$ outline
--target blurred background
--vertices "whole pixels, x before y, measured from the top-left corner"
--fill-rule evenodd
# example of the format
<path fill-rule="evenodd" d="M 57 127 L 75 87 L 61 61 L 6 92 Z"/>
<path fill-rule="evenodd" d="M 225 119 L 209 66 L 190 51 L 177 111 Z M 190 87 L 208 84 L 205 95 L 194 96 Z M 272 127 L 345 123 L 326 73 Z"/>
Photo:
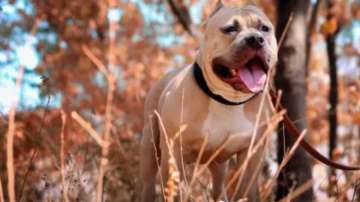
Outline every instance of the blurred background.
<path fill-rule="evenodd" d="M 138 194 L 138 150 L 143 121 L 143 104 L 146 93 L 152 84 L 167 72 L 192 63 L 199 43 L 198 36 L 201 25 L 214 7 L 216 1 L 194 0 L 112 0 L 107 1 L 85 0 L 50 0 L 0 0 L 0 175 L 1 179 L 0 200 L 10 201 L 8 189 L 14 187 L 16 201 L 62 201 L 60 169 L 64 165 L 69 184 L 69 201 L 94 201 L 99 172 L 99 162 L 103 148 L 88 133 L 89 127 L 78 118 L 89 123 L 102 140 L 108 138 L 111 144 L 107 155 L 109 160 L 103 184 L 103 201 L 136 201 Z M 227 4 L 240 4 L 254 3 L 266 13 L 275 25 L 279 36 L 290 13 L 294 13 L 293 25 L 300 23 L 300 30 L 291 27 L 280 55 L 279 71 L 276 80 L 277 87 L 285 90 L 296 81 L 302 80 L 302 105 L 291 106 L 293 102 L 289 102 L 284 105 L 302 110 L 302 114 L 293 116 L 295 121 L 304 123 L 308 129 L 307 139 L 322 153 L 347 164 L 360 164 L 360 0 L 315 0 L 295 1 L 267 0 L 225 0 Z M 357 201 L 357 185 L 358 177 L 355 173 L 329 172 L 328 168 L 310 159 L 309 168 L 314 180 L 310 194 L 313 201 L 320 200 Z M 197 183 L 194 199 L 206 202 L 209 195 L 208 178 Z M 281 62 L 282 52 L 285 58 L 292 54 L 300 54 L 301 63 Z M 13 150 L 14 177 L 9 176 L 9 145 Z M 270 175 L 276 169 L 278 157 L 275 152 L 270 157 Z M 301 74 L 286 74 L 286 67 L 295 69 Z M 288 48 L 295 43 L 296 47 L 291 54 Z M 9 134 L 13 134 L 14 143 L 9 142 Z M 330 173 L 336 177 L 331 184 Z M 296 39 L 295 32 L 304 34 Z M 65 163 L 61 166 L 61 154 Z M 272 202 L 276 196 L 266 199 Z M 285 78 L 291 82 L 281 82 Z M 14 185 L 8 185 L 14 179 Z"/>

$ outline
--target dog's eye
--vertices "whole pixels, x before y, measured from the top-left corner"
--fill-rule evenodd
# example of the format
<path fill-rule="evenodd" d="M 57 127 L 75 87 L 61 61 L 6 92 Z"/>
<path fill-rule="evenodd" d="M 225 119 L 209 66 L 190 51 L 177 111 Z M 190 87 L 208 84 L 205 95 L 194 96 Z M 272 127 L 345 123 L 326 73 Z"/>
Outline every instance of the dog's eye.
<path fill-rule="evenodd" d="M 221 31 L 225 34 L 230 34 L 236 32 L 238 32 L 238 28 L 235 26 L 231 26 L 233 25 L 226 27 L 221 29 Z"/>
<path fill-rule="evenodd" d="M 265 25 L 261 25 L 260 30 L 263 32 L 269 32 L 270 31 L 270 27 Z"/>

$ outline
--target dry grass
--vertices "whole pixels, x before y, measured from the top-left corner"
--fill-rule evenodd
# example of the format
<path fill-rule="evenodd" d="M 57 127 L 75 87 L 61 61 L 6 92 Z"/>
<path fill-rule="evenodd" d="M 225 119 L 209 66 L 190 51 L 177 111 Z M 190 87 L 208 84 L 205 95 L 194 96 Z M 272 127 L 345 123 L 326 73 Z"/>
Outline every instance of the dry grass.
<path fill-rule="evenodd" d="M 301 185 L 296 189 L 288 194 L 287 196 L 282 199 L 279 200 L 279 202 L 291 202 L 292 200 L 300 195 L 309 189 L 312 188 L 313 182 L 313 180 L 310 180 L 305 183 Z"/>
<path fill-rule="evenodd" d="M 167 201 L 173 201 L 176 196 L 180 196 L 181 201 L 188 201 L 197 197 L 194 191 L 194 187 L 198 181 L 207 169 L 209 165 L 219 154 L 224 148 L 228 142 L 226 141 L 215 151 L 205 163 L 200 164 L 200 160 L 202 157 L 207 142 L 207 138 L 204 139 L 191 176 L 190 177 L 190 183 L 184 180 L 187 178 L 179 179 L 180 174 L 174 157 L 173 148 L 173 142 L 180 137 L 181 132 L 185 130 L 186 126 L 181 127 L 178 133 L 170 138 L 162 121 L 162 119 L 159 113 L 155 111 L 155 115 L 157 116 L 161 130 L 164 132 L 166 145 L 168 146 L 170 156 L 169 161 L 170 166 L 169 171 L 169 178 L 166 185 L 162 185 L 165 190 L 164 198 Z M 248 154 L 247 159 L 250 159 L 259 149 L 261 147 L 268 145 L 271 134 L 273 134 L 282 118 L 285 112 L 284 110 L 280 112 L 276 113 L 265 123 L 258 124 L 258 127 L 266 126 L 266 129 L 259 140 L 254 145 Z M 237 169 L 235 173 L 229 181 L 225 190 L 229 190 L 234 183 L 237 182 L 235 190 L 239 188 L 238 185 L 241 180 L 239 177 L 246 168 L 246 163 Z M 296 148 L 297 148 L 305 133 L 303 133 L 284 160 L 283 162 L 276 172 L 278 174 L 291 157 Z M 245 192 L 248 193 L 255 180 L 256 176 L 260 171 L 260 165 L 248 184 Z M 275 181 L 277 176 L 276 175 L 268 182 L 267 191 L 272 189 L 272 186 Z M 265 202 L 270 196 L 269 191 L 267 194 L 261 194 Z M 204 191 L 209 195 L 208 190 L 203 187 Z M 235 198 L 231 198 L 233 202 Z M 180 186 L 181 184 L 185 186 Z"/>
<path fill-rule="evenodd" d="M 101 135 L 96 128 L 87 117 L 80 112 L 72 111 L 70 119 L 65 113 L 61 112 L 60 150 L 53 156 L 60 156 L 60 169 L 56 163 L 58 159 L 48 154 L 37 159 L 35 151 L 29 163 L 23 182 L 27 187 L 25 197 L 18 197 L 20 201 L 64 201 L 68 202 L 77 201 L 89 202 L 112 201 L 135 201 L 138 191 L 135 186 L 140 182 L 137 175 L 139 160 L 137 150 L 139 146 L 136 138 L 121 142 L 119 138 L 112 138 L 111 134 L 114 129 L 112 115 L 115 86 L 115 78 L 105 64 L 86 46 L 82 46 L 82 51 L 105 77 L 108 85 L 105 108 L 104 121 L 104 131 Z M 169 202 L 177 200 L 184 201 L 211 201 L 211 183 L 209 179 L 208 167 L 211 163 L 227 145 L 227 140 L 215 151 L 205 163 L 200 163 L 208 140 L 206 136 L 203 142 L 197 159 L 193 167 L 184 166 L 183 156 L 181 156 L 182 166 L 178 168 L 173 151 L 174 143 L 177 139 L 181 142 L 181 134 L 188 127 L 181 122 L 178 132 L 173 135 L 168 135 L 159 113 L 155 112 L 160 124 L 161 129 L 164 133 L 166 142 L 169 152 L 169 178 L 165 184 L 161 183 L 157 190 L 158 198 Z M 236 191 L 243 180 L 249 161 L 260 148 L 270 144 L 270 139 L 282 118 L 284 111 L 276 112 L 276 103 L 271 116 L 266 122 L 260 122 L 260 116 L 263 112 L 265 103 L 271 99 L 264 93 L 256 117 L 256 124 L 252 132 L 253 134 L 244 164 L 232 169 L 234 173 L 227 182 L 226 189 L 221 196 L 225 196 L 232 188 Z M 7 178 L 0 178 L 0 202 L 4 202 L 7 198 L 12 202 L 16 201 L 16 185 L 13 144 L 16 126 L 15 119 L 15 106 L 9 113 L 7 134 Z M 273 201 L 273 192 L 277 178 L 280 172 L 292 156 L 305 134 L 305 130 L 290 150 L 274 173 L 260 185 L 261 189 L 259 197 L 260 201 Z M 75 151 L 65 147 L 68 137 L 65 132 L 65 128 L 73 120 L 78 123 L 73 128 L 84 130 L 89 134 L 89 141 L 85 141 L 80 145 L 71 146 L 82 148 Z M 346 185 L 339 186 L 337 196 L 340 201 L 345 201 L 347 192 L 355 187 L 360 177 L 358 172 L 348 176 Z M 290 201 L 311 187 L 315 182 L 309 181 L 294 190 L 286 197 L 280 201 Z M 256 184 L 256 176 L 261 174 L 260 165 L 246 187 L 245 193 L 249 192 L 252 185 Z M 107 55 L 107 61 L 111 65 L 112 45 L 111 39 Z M 254 141 L 260 127 L 266 128 L 259 140 Z M 54 145 L 58 144 L 58 140 L 49 138 L 50 140 L 39 139 L 44 144 L 50 142 Z M 7 182 L 8 193 L 4 193 L 1 182 Z M 29 172 L 36 172 L 37 176 L 43 176 L 39 179 L 32 176 L 27 177 Z M 16 83 L 19 89 L 23 69 L 21 68 L 20 75 Z M 78 160 L 73 154 L 80 154 L 85 160 Z M 266 82 L 265 92 L 269 90 L 270 84 Z M 52 145 L 45 145 L 45 149 L 51 150 Z M 280 47 L 285 34 L 283 34 L 279 43 Z M 117 147 L 110 147 L 116 141 Z M 267 158 L 264 153 L 260 160 Z M 269 75 L 272 75 L 273 67 L 269 71 Z M 230 195 L 230 200 L 235 201 L 234 197 Z M 110 25 L 110 31 L 116 29 Z M 351 199 L 356 200 L 355 193 Z M 281 95 L 279 95 L 277 103 L 279 103 Z M 179 115 L 182 120 L 183 112 Z M 183 110 L 183 96 L 181 108 Z M 20 196 L 24 195 L 20 190 Z M 289 20 L 286 31 L 291 20 Z"/>
<path fill-rule="evenodd" d="M 265 187 L 262 193 L 261 199 L 262 198 L 267 198 L 270 196 L 272 189 L 273 191 L 273 186 L 275 183 L 281 171 L 292 157 L 295 151 L 298 147 L 300 143 L 303 139 L 306 133 L 307 132 L 303 131 L 299 138 L 296 141 L 288 153 L 286 153 L 282 161 L 276 171 L 274 175 L 265 185 Z"/>

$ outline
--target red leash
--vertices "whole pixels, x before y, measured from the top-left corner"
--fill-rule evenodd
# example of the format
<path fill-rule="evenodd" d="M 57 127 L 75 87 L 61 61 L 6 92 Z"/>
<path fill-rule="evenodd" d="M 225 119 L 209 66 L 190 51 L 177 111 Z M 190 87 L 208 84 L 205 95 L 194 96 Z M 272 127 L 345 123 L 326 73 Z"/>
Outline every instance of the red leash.
<path fill-rule="evenodd" d="M 360 170 L 360 166 L 351 166 L 338 163 L 326 157 L 317 151 L 316 149 L 303 139 L 302 139 L 300 143 L 301 146 L 313 157 L 323 163 L 333 168 L 351 171 Z M 297 128 L 293 122 L 288 116 L 285 112 L 283 118 L 283 122 L 287 131 L 296 139 L 300 137 L 300 132 Z M 272 102 L 275 107 L 277 100 L 277 98 L 275 92 L 271 91 L 270 90 L 271 99 L 272 97 Z M 284 108 L 279 104 L 277 111 L 278 110 L 283 110 Z"/>

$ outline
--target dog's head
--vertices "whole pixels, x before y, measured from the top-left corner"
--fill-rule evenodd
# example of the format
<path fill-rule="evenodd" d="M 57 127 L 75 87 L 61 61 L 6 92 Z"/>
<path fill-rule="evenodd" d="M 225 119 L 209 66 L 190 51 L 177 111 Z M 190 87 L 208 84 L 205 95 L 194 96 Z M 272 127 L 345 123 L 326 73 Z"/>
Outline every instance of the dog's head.
<path fill-rule="evenodd" d="M 263 12 L 255 6 L 246 6 L 242 7 L 224 6 L 220 0 L 217 7 L 210 16 L 205 25 L 204 37 L 201 43 L 197 61 L 203 69 L 204 76 L 211 91 L 233 101 L 239 101 L 246 100 L 254 94 L 262 91 L 269 76 L 267 73 L 268 68 L 276 63 L 277 59 L 277 45 L 273 25 Z"/>

